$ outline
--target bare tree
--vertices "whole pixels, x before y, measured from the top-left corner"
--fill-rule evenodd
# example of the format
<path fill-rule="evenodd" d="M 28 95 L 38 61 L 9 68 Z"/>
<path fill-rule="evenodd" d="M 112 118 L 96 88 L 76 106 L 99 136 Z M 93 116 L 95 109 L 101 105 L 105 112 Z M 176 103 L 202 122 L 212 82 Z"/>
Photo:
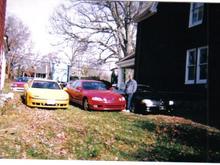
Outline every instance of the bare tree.
<path fill-rule="evenodd" d="M 72 41 L 72 42 L 68 44 L 66 48 L 63 49 L 65 49 L 69 48 L 68 49 L 66 52 L 62 50 L 61 52 L 66 56 L 67 62 L 70 68 L 74 66 L 79 60 L 83 60 L 81 59 L 83 55 L 85 50 L 87 50 L 87 45 L 88 45 L 87 43 L 83 43 L 82 41 L 82 43 L 78 42 L 75 40 Z"/>
<path fill-rule="evenodd" d="M 145 2 L 119 1 L 100 1 L 92 0 L 94 1 L 83 0 L 79 1 L 69 0 L 67 3 L 63 4 L 57 8 L 50 20 L 53 29 L 53 33 L 61 37 L 61 43 L 67 43 L 78 42 L 79 44 L 83 43 L 86 45 L 86 49 L 83 51 L 89 51 L 90 56 L 98 57 L 95 62 L 101 63 L 105 63 L 109 61 L 109 59 L 120 59 L 124 57 L 133 53 L 135 49 L 136 35 L 136 25 L 132 19 L 138 14 L 139 10 L 144 3 Z M 76 55 L 80 52 L 76 51 L 77 52 L 72 55 Z M 73 47 L 77 49 L 77 47 Z"/>
<path fill-rule="evenodd" d="M 28 52 L 31 50 L 31 43 L 29 39 L 30 35 L 30 32 L 27 26 L 24 25 L 21 20 L 14 16 L 8 16 L 6 19 L 6 23 L 5 32 L 8 38 L 8 41 L 9 51 L 6 57 L 7 61 L 7 69 L 8 77 L 11 78 L 11 75 L 16 67 L 20 68 L 22 64 L 22 60 L 23 60 L 25 56 L 29 54 Z"/>

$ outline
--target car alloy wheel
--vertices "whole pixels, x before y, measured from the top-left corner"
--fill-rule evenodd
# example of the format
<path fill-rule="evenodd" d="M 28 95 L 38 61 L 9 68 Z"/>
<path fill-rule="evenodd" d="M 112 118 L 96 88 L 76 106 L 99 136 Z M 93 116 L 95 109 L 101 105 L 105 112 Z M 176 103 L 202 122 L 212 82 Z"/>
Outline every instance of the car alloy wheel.
<path fill-rule="evenodd" d="M 83 104 L 83 109 L 87 111 L 89 110 L 88 100 L 86 99 L 84 99 Z"/>

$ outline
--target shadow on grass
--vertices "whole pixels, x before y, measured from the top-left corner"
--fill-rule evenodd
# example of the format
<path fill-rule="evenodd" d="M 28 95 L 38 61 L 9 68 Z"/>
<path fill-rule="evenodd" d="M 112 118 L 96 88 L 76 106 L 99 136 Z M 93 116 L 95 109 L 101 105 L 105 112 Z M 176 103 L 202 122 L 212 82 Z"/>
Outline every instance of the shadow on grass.
<path fill-rule="evenodd" d="M 165 140 L 167 139 L 161 138 L 163 139 L 157 140 L 157 144 L 149 146 L 144 145 L 136 150 L 132 152 L 120 151 L 120 155 L 130 160 L 147 161 L 155 161 L 168 162 L 166 161 L 173 162 L 220 162 L 220 153 L 215 152 L 211 152 L 207 150 L 203 150 L 195 148 L 192 147 L 194 146 L 186 146 L 182 144 L 169 141 Z"/>
<path fill-rule="evenodd" d="M 205 150 L 220 151 L 220 134 L 219 132 L 209 131 L 207 129 L 203 128 L 196 127 L 192 125 L 187 124 L 178 124 L 174 125 L 168 124 L 162 124 L 164 125 L 159 125 L 157 130 L 157 134 L 163 133 L 167 138 L 171 140 L 174 139 L 176 141 L 185 145 L 192 146 L 195 148 L 197 148 Z"/>
<path fill-rule="evenodd" d="M 204 127 L 199 127 L 195 125 L 185 124 L 181 124 L 155 123 L 148 121 L 136 121 L 133 125 L 144 130 L 155 133 L 157 140 L 156 144 L 149 150 L 149 146 L 145 148 L 143 147 L 132 153 L 130 153 L 130 156 L 137 160 L 156 161 L 167 161 L 190 162 L 220 162 L 220 133 L 216 131 L 212 131 Z"/>
<path fill-rule="evenodd" d="M 156 124 L 150 121 L 142 121 L 138 120 L 136 121 L 135 121 L 133 125 L 136 127 L 141 128 L 150 132 L 154 132 L 156 129 Z"/>
<path fill-rule="evenodd" d="M 157 144 L 157 145 L 152 148 L 152 149 L 147 151 L 143 148 L 138 149 L 138 150 L 133 153 L 130 154 L 130 156 L 137 160 L 144 161 L 159 161 L 183 162 L 207 162 L 209 161 L 205 152 L 201 153 L 193 153 L 187 152 L 183 153 L 181 149 L 177 147 L 168 145 Z"/>

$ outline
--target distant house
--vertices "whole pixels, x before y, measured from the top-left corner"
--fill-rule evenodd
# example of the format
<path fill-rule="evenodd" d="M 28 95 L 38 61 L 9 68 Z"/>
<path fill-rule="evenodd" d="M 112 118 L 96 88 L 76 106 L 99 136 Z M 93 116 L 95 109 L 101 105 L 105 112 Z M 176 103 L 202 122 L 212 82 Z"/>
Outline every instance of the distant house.
<path fill-rule="evenodd" d="M 32 77 L 41 78 L 52 79 L 52 75 L 53 69 L 49 62 L 42 62 L 40 63 L 36 66 L 26 67 L 28 68 L 22 68 L 22 74 L 23 76 Z"/>
<path fill-rule="evenodd" d="M 5 42 L 6 37 L 4 35 L 4 30 L 5 20 L 6 4 L 6 0 L 1 0 L 0 3 L 0 89 L 1 91 L 4 86 L 5 74 L 5 62 L 6 64 L 5 59 L 5 44 L 6 40 Z"/>
<path fill-rule="evenodd" d="M 135 77 L 138 83 L 147 84 L 152 86 L 156 89 L 161 91 L 172 92 L 174 97 L 176 93 L 182 93 L 202 100 L 207 101 L 207 93 L 209 93 L 209 112 L 206 113 L 216 121 L 219 116 L 215 107 L 218 101 L 216 95 L 219 99 L 219 93 L 214 96 L 214 91 L 220 83 L 217 79 L 220 65 L 217 56 L 219 55 L 220 41 L 220 4 L 192 3 L 161 3 L 153 2 L 146 8 L 142 12 L 136 19 L 138 23 L 137 40 L 135 59 Z"/>
<path fill-rule="evenodd" d="M 69 78 L 69 66 L 65 64 L 56 64 L 53 66 L 53 70 L 52 79 L 55 80 L 63 82 L 65 82 L 69 81 L 68 76 Z"/>
<path fill-rule="evenodd" d="M 46 62 L 42 62 L 41 64 L 40 62 L 40 66 L 39 64 L 35 69 L 35 76 L 33 77 L 42 78 L 48 78 L 46 79 L 51 78 L 52 70 L 51 65 L 50 67 L 50 63 Z"/>

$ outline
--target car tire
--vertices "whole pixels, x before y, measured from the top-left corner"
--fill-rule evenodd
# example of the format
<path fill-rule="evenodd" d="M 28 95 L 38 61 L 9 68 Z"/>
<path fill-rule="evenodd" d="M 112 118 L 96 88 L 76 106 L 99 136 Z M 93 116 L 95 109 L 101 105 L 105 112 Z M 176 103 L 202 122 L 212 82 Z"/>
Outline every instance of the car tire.
<path fill-rule="evenodd" d="M 88 99 L 86 97 L 83 101 L 83 109 L 86 111 L 90 110 L 89 109 Z"/>
<path fill-rule="evenodd" d="M 27 107 L 27 96 L 28 95 L 24 96 L 24 102 Z"/>

